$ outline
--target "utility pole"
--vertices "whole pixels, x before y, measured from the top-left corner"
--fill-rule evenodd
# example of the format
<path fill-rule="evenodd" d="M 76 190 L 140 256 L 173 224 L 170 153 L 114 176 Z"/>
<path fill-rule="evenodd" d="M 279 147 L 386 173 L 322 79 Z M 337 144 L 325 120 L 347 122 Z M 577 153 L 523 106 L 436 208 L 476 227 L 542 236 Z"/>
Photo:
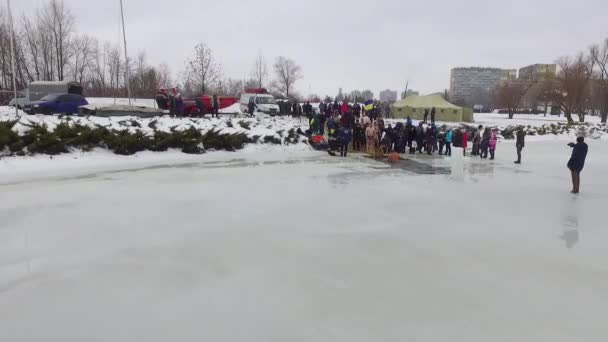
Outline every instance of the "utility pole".
<path fill-rule="evenodd" d="M 128 102 L 130 106 L 131 104 L 130 81 L 129 63 L 127 52 L 127 45 L 125 29 L 124 13 L 123 8 L 123 2 L 124 1 L 120 0 L 121 18 L 123 35 L 124 47 L 125 61 L 126 59 L 125 68 L 126 85 L 128 96 Z"/>
<path fill-rule="evenodd" d="M 7 0 L 7 4 L 9 20 L 10 36 L 11 61 L 12 67 L 12 76 L 15 104 L 15 113 L 18 118 L 19 116 L 18 111 L 17 96 L 16 73 L 16 66 L 14 40 L 15 40 L 14 33 L 13 21 L 11 9 L 10 0 Z"/>

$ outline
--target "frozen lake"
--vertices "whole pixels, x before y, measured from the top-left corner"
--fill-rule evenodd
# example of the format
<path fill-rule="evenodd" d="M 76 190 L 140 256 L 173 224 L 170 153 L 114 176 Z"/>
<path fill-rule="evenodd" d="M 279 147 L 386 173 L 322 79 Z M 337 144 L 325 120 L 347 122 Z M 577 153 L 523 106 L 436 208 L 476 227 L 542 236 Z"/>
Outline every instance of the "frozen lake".
<path fill-rule="evenodd" d="M 0 182 L 0 341 L 510 341 L 606 341 L 608 334 L 608 232 L 606 223 L 608 142 L 590 141 L 590 157 L 582 175 L 581 196 L 571 196 L 569 173 L 565 166 L 570 150 L 563 142 L 530 142 L 524 151 L 524 164 L 516 167 L 513 143 L 500 143 L 495 162 L 466 158 L 464 179 L 447 175 L 418 174 L 359 157 L 341 159 L 304 151 L 277 151 L 212 154 L 135 166 L 114 160 L 110 166 L 78 166 L 61 176 L 43 177 L 44 168 L 24 177 L 4 175 Z M 450 167 L 448 161 L 417 156 L 417 161 L 438 167 Z"/>

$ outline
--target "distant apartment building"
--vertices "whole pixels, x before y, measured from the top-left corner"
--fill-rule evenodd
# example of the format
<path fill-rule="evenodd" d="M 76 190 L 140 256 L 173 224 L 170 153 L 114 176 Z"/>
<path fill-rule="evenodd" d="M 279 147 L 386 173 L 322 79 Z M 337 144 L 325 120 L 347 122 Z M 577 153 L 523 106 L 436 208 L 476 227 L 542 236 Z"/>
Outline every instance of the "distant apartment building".
<path fill-rule="evenodd" d="M 555 77 L 557 73 L 557 64 L 533 64 L 519 69 L 519 78 L 523 80 L 531 80 L 542 81 L 551 78 Z"/>
<path fill-rule="evenodd" d="M 475 103 L 477 98 L 484 98 L 498 86 L 502 82 L 517 79 L 517 69 L 511 69 L 490 68 L 470 67 L 464 68 L 455 68 L 451 70 L 450 87 L 450 101 L 456 103 L 470 106 L 483 103 Z"/>
<path fill-rule="evenodd" d="M 397 101 L 398 93 L 399 92 L 387 89 L 385 90 L 380 92 L 379 94 L 379 98 L 381 102 L 393 103 Z"/>

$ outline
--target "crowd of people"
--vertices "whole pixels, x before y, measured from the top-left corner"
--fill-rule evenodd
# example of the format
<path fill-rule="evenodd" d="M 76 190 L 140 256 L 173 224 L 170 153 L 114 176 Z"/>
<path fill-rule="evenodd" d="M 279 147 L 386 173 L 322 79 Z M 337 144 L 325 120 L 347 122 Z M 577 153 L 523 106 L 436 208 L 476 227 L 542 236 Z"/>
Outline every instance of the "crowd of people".
<path fill-rule="evenodd" d="M 327 132 L 330 155 L 337 150 L 341 156 L 346 156 L 352 142 L 352 150 L 358 152 L 366 152 L 375 157 L 393 152 L 404 154 L 435 154 L 451 156 L 453 147 L 461 147 L 466 156 L 469 140 L 473 141 L 471 155 L 478 156 L 482 159 L 494 159 L 497 145 L 497 130 L 480 126 L 471 133 L 465 128 L 438 127 L 435 123 L 435 108 L 425 111 L 424 120 L 415 125 L 412 119 L 408 117 L 405 123 L 398 122 L 394 127 L 390 124 L 385 125 L 382 109 L 375 106 L 366 111 L 364 106 L 357 103 L 353 105 L 346 102 L 340 104 L 336 101 L 332 103 L 320 102 L 319 111 L 315 111 L 310 103 L 305 103 L 302 110 L 309 120 L 311 135 L 323 135 Z"/>

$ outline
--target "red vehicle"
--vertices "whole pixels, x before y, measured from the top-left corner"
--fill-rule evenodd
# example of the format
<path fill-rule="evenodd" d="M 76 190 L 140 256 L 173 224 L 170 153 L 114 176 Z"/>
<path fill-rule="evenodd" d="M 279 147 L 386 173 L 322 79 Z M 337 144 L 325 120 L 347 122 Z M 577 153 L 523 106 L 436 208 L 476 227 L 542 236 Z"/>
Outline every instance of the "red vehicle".
<path fill-rule="evenodd" d="M 188 116 L 194 116 L 203 115 L 207 113 L 211 113 L 213 109 L 213 96 L 209 95 L 204 95 L 190 99 L 183 99 L 183 115 Z M 181 97 L 176 88 L 169 89 L 160 89 L 155 98 L 156 101 L 160 109 L 169 110 L 174 114 L 180 111 L 179 106 L 179 101 Z M 223 109 L 229 107 L 238 102 L 239 99 L 235 97 L 222 96 L 218 96 L 219 109 Z"/>

